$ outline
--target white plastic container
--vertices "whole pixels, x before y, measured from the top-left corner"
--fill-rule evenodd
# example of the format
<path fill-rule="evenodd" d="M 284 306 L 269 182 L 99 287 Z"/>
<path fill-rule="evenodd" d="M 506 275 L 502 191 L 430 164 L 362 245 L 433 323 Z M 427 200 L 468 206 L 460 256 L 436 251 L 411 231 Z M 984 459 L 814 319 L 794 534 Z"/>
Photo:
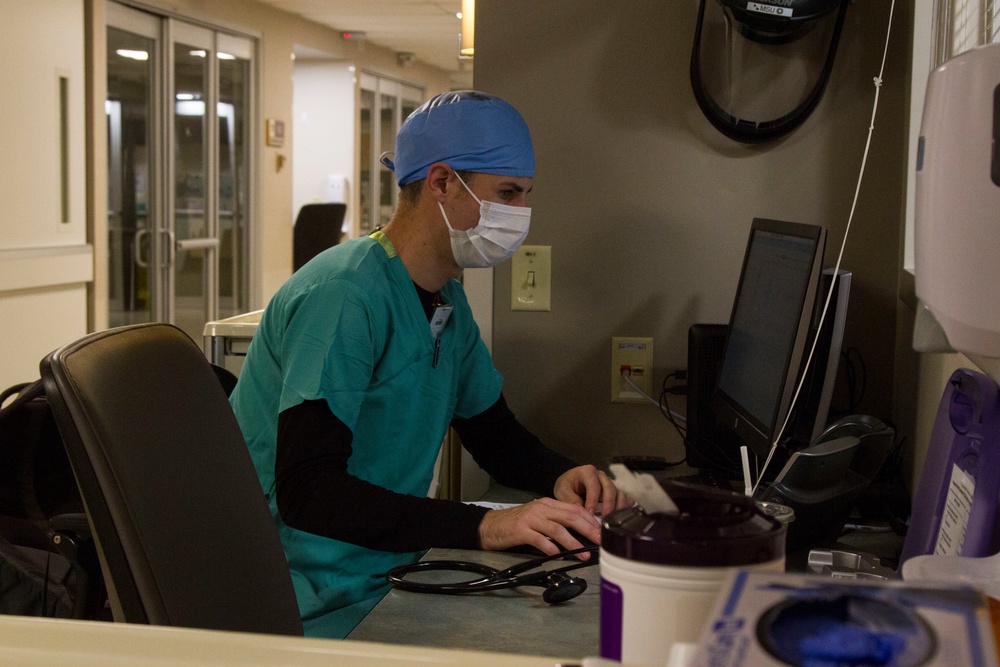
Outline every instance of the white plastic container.
<path fill-rule="evenodd" d="M 605 519 L 600 556 L 601 591 L 600 657 L 623 662 L 660 667 L 666 664 L 674 642 L 696 642 L 733 567 L 783 571 L 786 526 L 763 513 L 750 497 L 686 485 L 663 483 L 681 510 L 681 515 L 647 514 L 637 507 L 618 511 Z"/>

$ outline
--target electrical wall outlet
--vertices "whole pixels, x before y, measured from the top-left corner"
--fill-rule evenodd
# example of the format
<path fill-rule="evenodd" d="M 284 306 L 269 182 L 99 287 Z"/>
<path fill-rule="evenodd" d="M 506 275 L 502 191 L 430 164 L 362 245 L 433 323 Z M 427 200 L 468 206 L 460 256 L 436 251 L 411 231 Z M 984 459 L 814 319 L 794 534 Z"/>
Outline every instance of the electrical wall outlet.
<path fill-rule="evenodd" d="M 648 396 L 652 396 L 653 342 L 652 337 L 613 337 L 611 357 L 611 401 L 618 403 L 629 403 L 646 402 L 647 399 L 628 383 L 623 375 L 627 373 L 632 382 Z"/>

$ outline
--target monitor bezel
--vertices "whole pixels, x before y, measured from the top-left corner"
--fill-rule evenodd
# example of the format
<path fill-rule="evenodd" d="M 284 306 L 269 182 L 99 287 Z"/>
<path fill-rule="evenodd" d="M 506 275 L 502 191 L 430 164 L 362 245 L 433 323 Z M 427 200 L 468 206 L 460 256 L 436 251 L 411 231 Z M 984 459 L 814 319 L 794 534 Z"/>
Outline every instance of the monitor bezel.
<path fill-rule="evenodd" d="M 810 240 L 813 245 L 808 281 L 798 313 L 794 339 L 784 363 L 783 374 L 784 378 L 780 396 L 769 423 L 762 422 L 741 405 L 739 401 L 721 388 L 717 380 L 712 396 L 711 405 L 719 421 L 735 433 L 740 440 L 762 460 L 768 456 L 777 432 L 788 412 L 803 363 L 805 348 L 810 336 L 813 310 L 824 259 L 826 235 L 826 230 L 818 225 L 761 218 L 753 218 L 740 272 L 740 276 L 729 320 L 730 332 L 739 306 L 749 259 L 755 236 L 758 232 L 768 232 Z M 719 367 L 719 378 L 725 366 L 729 355 L 730 337 L 727 341 Z"/>

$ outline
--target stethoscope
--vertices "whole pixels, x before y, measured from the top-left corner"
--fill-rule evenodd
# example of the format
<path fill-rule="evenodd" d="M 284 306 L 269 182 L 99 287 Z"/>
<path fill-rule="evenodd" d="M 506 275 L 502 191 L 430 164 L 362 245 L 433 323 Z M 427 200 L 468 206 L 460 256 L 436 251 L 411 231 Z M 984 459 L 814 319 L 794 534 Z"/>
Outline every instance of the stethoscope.
<path fill-rule="evenodd" d="M 454 595 L 528 586 L 544 588 L 543 599 L 546 603 L 557 604 L 575 598 L 587 589 L 587 580 L 565 574 L 570 571 L 597 564 L 599 547 L 586 547 L 579 549 L 564 551 L 554 555 L 532 559 L 501 570 L 484 564 L 467 561 L 443 560 L 419 561 L 394 567 L 386 575 L 387 581 L 400 590 L 416 592 Z M 481 576 L 473 580 L 446 583 L 422 582 L 405 579 L 408 574 L 430 571 L 470 572 Z M 592 554 L 592 558 L 563 567 L 549 570 L 542 569 L 536 572 L 528 572 L 548 562 L 587 552 Z"/>

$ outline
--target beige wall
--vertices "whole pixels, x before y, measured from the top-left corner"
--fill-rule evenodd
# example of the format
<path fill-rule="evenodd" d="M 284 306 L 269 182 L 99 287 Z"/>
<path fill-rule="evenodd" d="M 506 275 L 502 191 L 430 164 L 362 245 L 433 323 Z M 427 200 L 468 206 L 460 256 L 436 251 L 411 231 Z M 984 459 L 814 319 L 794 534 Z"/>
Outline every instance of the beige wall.
<path fill-rule="evenodd" d="M 7 2 L 0 5 L 0 81 L 4 104 L 0 105 L 0 145 L 3 158 L 0 164 L 0 389 L 37 378 L 39 359 L 60 344 L 87 332 L 87 283 L 92 279 L 92 247 L 87 244 L 86 230 L 84 68 L 84 4 L 82 0 L 47 0 L 35 3 Z M 59 78 L 67 80 L 67 140 L 64 148 L 60 141 Z M 61 178 L 61 151 L 68 157 L 66 179 Z M 64 211 L 63 192 L 67 197 Z"/>
<path fill-rule="evenodd" d="M 532 200 L 533 225 L 526 243 L 552 245 L 552 312 L 526 313 L 509 311 L 510 266 L 496 269 L 493 340 L 496 362 L 506 379 L 505 390 L 516 414 L 548 444 L 582 461 L 604 464 L 615 453 L 659 454 L 675 460 L 683 454 L 679 439 L 653 406 L 612 404 L 609 399 L 610 338 L 617 335 L 654 336 L 654 388 L 670 370 L 686 368 L 687 329 L 694 322 L 727 322 L 751 219 L 756 216 L 820 224 L 830 231 L 826 263 L 834 264 L 850 210 L 865 144 L 890 3 L 851 4 L 830 86 L 812 118 L 787 138 L 755 148 L 733 143 L 714 130 L 698 109 L 689 84 L 689 66 L 698 2 L 607 3 L 596 0 L 481 0 L 477 9 L 476 87 L 505 96 L 524 113 L 533 132 L 538 163 Z M 903 213 L 911 16 L 907 6 L 897 6 L 871 154 L 842 267 L 855 272 L 845 344 L 859 349 L 867 366 L 867 390 L 861 410 L 885 419 L 893 419 L 898 258 Z"/>

